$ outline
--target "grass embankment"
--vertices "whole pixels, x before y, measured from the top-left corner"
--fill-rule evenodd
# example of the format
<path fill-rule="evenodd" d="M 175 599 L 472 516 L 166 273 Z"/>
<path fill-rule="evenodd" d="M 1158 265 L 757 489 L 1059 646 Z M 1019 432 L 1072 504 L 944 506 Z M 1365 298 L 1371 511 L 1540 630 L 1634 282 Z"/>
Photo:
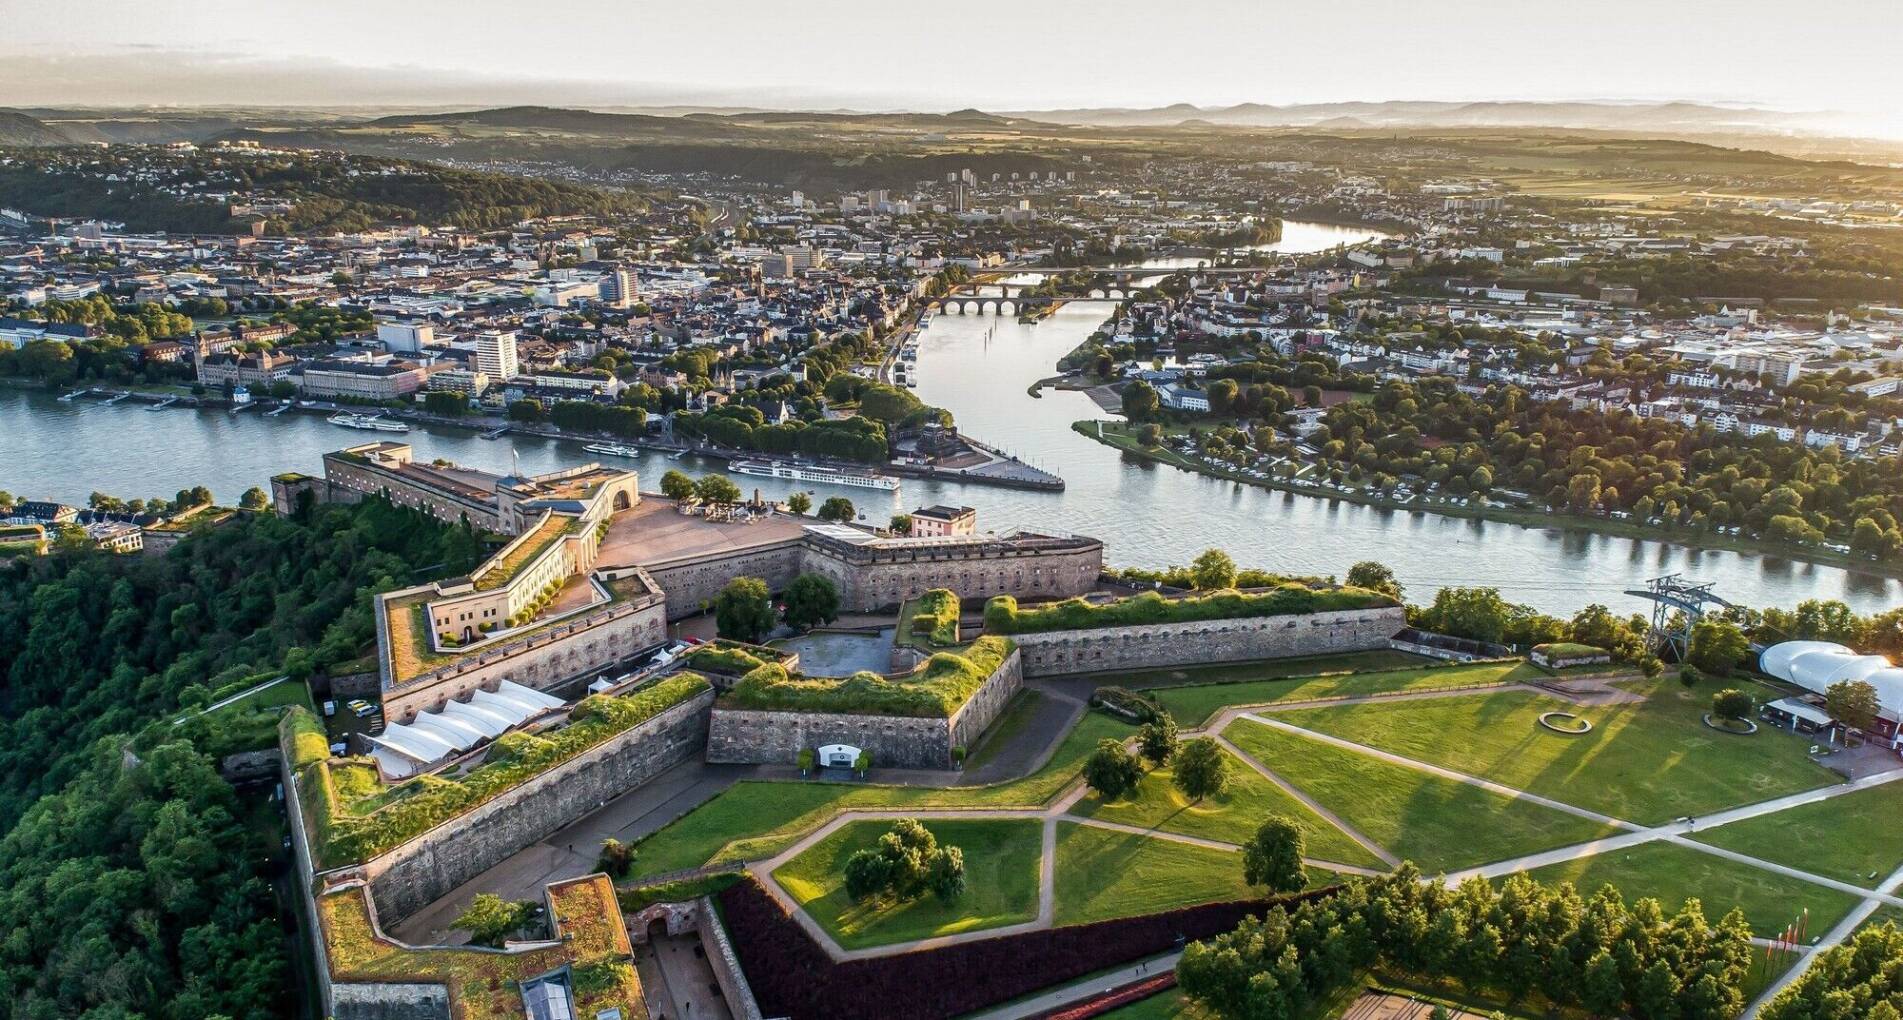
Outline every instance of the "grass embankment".
<path fill-rule="evenodd" d="M 536 529 L 506 553 L 479 567 L 473 576 L 474 587 L 480 591 L 492 591 L 503 587 L 524 568 L 581 523 L 578 518 L 560 517 L 550 513 L 538 525 Z"/>
<path fill-rule="evenodd" d="M 322 723 L 311 713 L 294 707 L 281 725 L 280 734 L 309 805 L 320 859 L 330 867 L 372 858 L 559 765 L 657 715 L 711 689 L 704 677 L 684 672 L 642 690 L 620 697 L 591 696 L 574 707 L 566 725 L 543 735 L 518 730 L 503 734 L 493 743 L 483 763 L 458 776 L 423 775 L 388 788 L 379 785 L 374 768 L 360 761 L 330 760 Z"/>
<path fill-rule="evenodd" d="M 1058 823 L 1055 869 L 1055 924 L 1068 925 L 1157 912 L 1213 901 L 1252 899 L 1262 894 L 1243 883 L 1241 855 L 1237 853 L 1189 845 L 1067 822 Z M 1331 875 L 1310 870 L 1311 880 L 1328 881 Z"/>
<path fill-rule="evenodd" d="M 1899 836 L 1897 819 L 1903 818 L 1903 782 L 1893 782 L 1694 834 L 1693 840 L 1872 889 L 1903 864 L 1903 836 Z"/>
<path fill-rule="evenodd" d="M 773 877 L 843 948 L 854 949 L 997 927 L 1034 920 L 1037 916 L 1041 825 L 1036 819 L 923 820 L 941 846 L 958 846 L 963 852 L 967 882 L 965 894 L 948 904 L 929 894 L 900 903 L 884 898 L 854 904 L 844 889 L 845 860 L 858 850 L 871 848 L 892 825 L 890 821 L 859 821 L 845 825 L 774 872 Z"/>
<path fill-rule="evenodd" d="M 1300 701 L 1362 697 L 1371 695 L 1483 687 L 1546 676 L 1535 668 L 1522 662 L 1493 662 L 1319 675 L 1278 676 L 1273 663 L 1212 667 L 1190 673 L 1190 682 L 1182 686 L 1144 691 L 1158 699 L 1181 726 L 1200 726 L 1223 708 Z"/>
<path fill-rule="evenodd" d="M 439 982 L 449 988 L 456 1016 L 472 1020 L 495 1020 L 522 1016 L 521 982 L 568 965 L 579 1016 L 618 1008 L 624 1016 L 641 1016 L 642 993 L 611 882 L 599 876 L 550 887 L 549 894 L 558 946 L 506 954 L 455 948 L 410 949 L 375 936 L 362 888 L 348 889 L 318 898 L 317 907 L 334 980 L 349 982 Z"/>
<path fill-rule="evenodd" d="M 1599 838 L 1615 831 L 1612 827 L 1529 802 L 1500 796 L 1477 787 L 1433 775 L 1246 720 L 1236 720 L 1223 733 L 1242 750 L 1397 857 L 1414 862 L 1427 872 L 1451 871 Z"/>
<path fill-rule="evenodd" d="M 985 627 L 992 634 L 1025 634 L 1052 631 L 1169 624 L 1392 607 L 1399 604 L 1387 595 L 1358 588 L 1316 589 L 1292 581 L 1261 593 L 1226 590 L 1171 599 L 1153 591 L 1099 605 L 1078 597 L 1029 609 L 1020 609 L 1014 596 L 994 596 L 985 607 Z"/>
<path fill-rule="evenodd" d="M 1808 909 L 1810 933 L 1823 934 L 1861 901 L 1856 896 L 1667 842 L 1653 842 L 1528 871 L 1529 876 L 1545 883 L 1571 881 L 1586 896 L 1608 882 L 1618 888 L 1629 903 L 1645 896 L 1659 899 L 1669 915 L 1688 898 L 1699 898 L 1706 918 L 1714 922 L 1735 907 L 1742 909 L 1755 934 L 1768 937 L 1777 934 Z"/>
<path fill-rule="evenodd" d="M 1714 732 L 1700 721 L 1709 708 L 1709 692 L 1657 679 L 1626 684 L 1627 689 L 1647 695 L 1643 701 L 1587 707 L 1523 690 L 1413 703 L 1371 703 L 1292 710 L 1276 715 L 1286 722 L 1642 824 L 1657 824 L 1838 782 L 1838 775 L 1806 758 L 1806 741 L 1788 734 L 1766 730 L 1749 738 Z M 1580 735 L 1555 734 L 1537 724 L 1541 712 L 1568 711 L 1593 722 L 1593 731 Z"/>
<path fill-rule="evenodd" d="M 766 661 L 744 648 L 721 642 L 716 642 L 697 646 L 684 657 L 683 664 L 685 668 L 731 675 L 744 675 L 765 665 Z"/>
<path fill-rule="evenodd" d="M 817 678 L 792 675 L 777 663 L 765 664 L 743 676 L 735 686 L 721 697 L 721 707 L 748 710 L 861 714 L 945 718 L 957 712 L 992 673 L 1000 667 L 1016 647 L 1008 639 L 985 635 L 958 652 L 943 651 L 933 654 L 915 673 L 892 678 L 863 671 L 844 678 Z"/>
<path fill-rule="evenodd" d="M 1855 557 L 1817 546 L 1794 545 L 1739 535 L 1725 535 L 1686 527 L 1670 528 L 1628 520 L 1494 505 L 1482 506 L 1423 501 L 1418 497 L 1404 501 L 1367 489 L 1334 489 L 1272 474 L 1260 479 L 1232 468 L 1220 468 L 1183 455 L 1168 447 L 1147 447 L 1138 440 L 1133 426 L 1109 421 L 1083 420 L 1071 423 L 1073 431 L 1131 455 L 1212 477 L 1268 489 L 1398 511 L 1430 513 L 1452 518 L 1491 521 L 1533 528 L 1564 528 L 1641 541 L 1665 542 L 1692 547 L 1790 558 L 1892 577 L 1903 577 L 1903 565 Z M 1318 477 L 1319 472 L 1312 467 L 1306 477 Z"/>
<path fill-rule="evenodd" d="M 903 603 L 900 608 L 896 638 L 900 643 L 925 649 L 953 647 L 959 643 L 960 599 L 955 593 L 947 589 L 933 589 L 916 599 Z"/>
<path fill-rule="evenodd" d="M 1248 840 L 1271 813 L 1286 816 L 1303 831 L 1306 856 L 1338 863 L 1374 868 L 1384 867 L 1377 857 L 1242 761 L 1229 755 L 1233 776 L 1229 791 L 1194 803 L 1173 785 L 1173 773 L 1167 766 L 1147 772 L 1135 790 L 1108 804 L 1093 792 L 1077 804 L 1073 814 L 1238 844 Z"/>
<path fill-rule="evenodd" d="M 706 865 L 758 860 L 773 856 L 839 812 L 855 809 L 876 810 L 1041 807 L 1078 777 L 1083 761 L 1102 738 L 1125 740 L 1137 731 L 1134 726 L 1092 711 L 1073 728 L 1041 770 L 1020 780 L 987 786 L 936 788 L 788 781 L 742 781 L 641 842 L 635 868 L 638 875 L 654 875 Z"/>

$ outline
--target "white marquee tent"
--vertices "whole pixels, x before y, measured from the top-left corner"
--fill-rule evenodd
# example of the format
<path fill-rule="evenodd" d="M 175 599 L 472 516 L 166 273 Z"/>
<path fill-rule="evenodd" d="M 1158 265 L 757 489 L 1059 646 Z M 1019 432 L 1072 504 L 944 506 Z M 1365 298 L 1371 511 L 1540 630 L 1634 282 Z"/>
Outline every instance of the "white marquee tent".
<path fill-rule="evenodd" d="M 1870 683 L 1876 690 L 1881 716 L 1893 723 L 1903 719 L 1903 670 L 1882 655 L 1861 655 L 1840 644 L 1821 641 L 1789 641 L 1770 646 L 1760 655 L 1760 668 L 1766 673 L 1818 694 L 1825 693 L 1832 684 L 1847 680 L 1860 680 Z M 1892 740 L 1892 746 L 1897 746 L 1903 735 L 1902 730 Z"/>
<path fill-rule="evenodd" d="M 399 777 L 409 776 L 439 761 L 469 749 L 535 717 L 565 705 L 560 699 L 503 679 L 496 692 L 476 691 L 468 703 L 451 701 L 438 712 L 421 713 L 411 722 L 388 725 L 382 734 L 368 737 L 374 746 L 373 755 L 388 775 Z"/>

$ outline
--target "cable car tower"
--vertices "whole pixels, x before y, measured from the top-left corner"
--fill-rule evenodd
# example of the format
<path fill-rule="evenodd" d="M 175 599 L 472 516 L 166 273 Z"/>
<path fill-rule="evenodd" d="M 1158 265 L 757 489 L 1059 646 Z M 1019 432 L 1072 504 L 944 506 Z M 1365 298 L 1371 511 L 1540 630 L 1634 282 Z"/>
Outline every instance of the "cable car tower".
<path fill-rule="evenodd" d="M 1683 662 L 1687 656 L 1691 631 L 1711 605 L 1730 609 L 1733 604 L 1712 593 L 1713 583 L 1694 584 L 1684 580 L 1680 574 L 1671 574 L 1648 580 L 1646 588 L 1626 590 L 1625 594 L 1650 600 L 1653 606 L 1647 642 L 1663 657 L 1664 650 L 1671 649 L 1675 661 Z M 1675 612 L 1681 614 L 1676 622 L 1673 617 Z"/>

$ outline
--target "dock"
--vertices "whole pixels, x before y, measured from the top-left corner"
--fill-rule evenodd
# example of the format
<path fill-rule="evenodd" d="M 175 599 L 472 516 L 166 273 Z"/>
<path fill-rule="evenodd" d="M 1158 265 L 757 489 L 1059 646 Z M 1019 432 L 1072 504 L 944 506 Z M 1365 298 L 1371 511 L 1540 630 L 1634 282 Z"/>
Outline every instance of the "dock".
<path fill-rule="evenodd" d="M 488 432 L 482 433 L 479 438 L 487 440 L 497 440 L 511 431 L 511 427 L 506 425 Z"/>
<path fill-rule="evenodd" d="M 180 398 L 175 396 L 165 398 L 157 403 L 152 405 L 147 408 L 148 411 L 158 411 L 170 406 L 177 402 Z"/>

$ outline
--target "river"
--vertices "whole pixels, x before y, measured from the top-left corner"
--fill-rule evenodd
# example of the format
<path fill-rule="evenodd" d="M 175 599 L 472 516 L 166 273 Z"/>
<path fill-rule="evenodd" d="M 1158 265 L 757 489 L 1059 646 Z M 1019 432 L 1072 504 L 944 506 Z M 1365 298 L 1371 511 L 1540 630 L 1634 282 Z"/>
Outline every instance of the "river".
<path fill-rule="evenodd" d="M 1102 537 L 1115 565 L 1159 566 L 1186 562 L 1207 546 L 1222 546 L 1241 564 L 1293 573 L 1341 574 L 1358 559 L 1388 562 L 1415 599 L 1445 585 L 1491 585 L 1544 611 L 1567 614 L 1592 601 L 1624 613 L 1645 611 L 1647 603 L 1619 594 L 1651 577 L 1674 572 L 1712 583 L 1724 598 L 1751 605 L 1790 605 L 1807 598 L 1838 598 L 1865 612 L 1892 606 L 1903 593 L 1898 581 L 1785 559 L 1602 536 L 1578 530 L 1531 528 L 1388 510 L 1261 489 L 1138 461 L 1071 431 L 1071 421 L 1104 416 L 1085 393 L 1047 389 L 1036 399 L 1026 389 L 1103 321 L 1107 305 L 1072 305 L 1036 325 L 1019 325 L 1013 316 L 939 314 L 921 339 L 920 398 L 953 411 L 961 429 L 1065 477 L 1064 493 L 1042 493 L 906 480 L 902 494 L 812 485 L 820 496 L 846 495 L 873 521 L 902 509 L 942 502 L 975 506 L 986 529 L 1052 528 Z M 598 459 L 575 442 L 512 436 L 490 441 L 464 429 L 417 429 L 402 437 L 347 430 L 305 413 L 265 417 L 261 413 L 58 402 L 51 394 L 0 388 L 0 487 L 21 496 L 84 503 L 91 490 L 147 499 L 203 483 L 223 502 L 283 471 L 319 472 L 322 453 L 372 438 L 406 438 L 421 459 L 444 458 L 496 471 L 543 471 Z M 1271 251 L 1314 251 L 1367 238 L 1370 231 L 1290 222 Z M 648 489 L 666 469 L 715 470 L 718 464 L 648 454 L 622 462 L 639 470 Z M 743 489 L 783 497 L 792 485 L 735 475 Z"/>

